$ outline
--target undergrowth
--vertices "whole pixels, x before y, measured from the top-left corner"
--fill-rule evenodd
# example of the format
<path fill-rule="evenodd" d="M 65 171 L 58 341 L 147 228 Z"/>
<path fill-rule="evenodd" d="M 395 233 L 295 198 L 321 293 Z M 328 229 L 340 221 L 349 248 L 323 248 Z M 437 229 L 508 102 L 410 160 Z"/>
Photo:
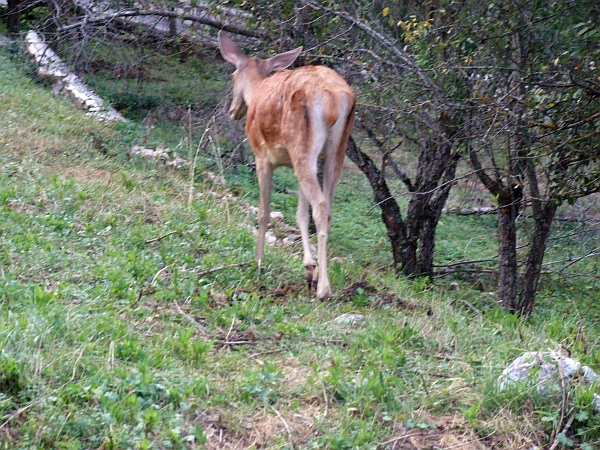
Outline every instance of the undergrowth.
<path fill-rule="evenodd" d="M 600 368 L 596 301 L 580 287 L 553 278 L 543 286 L 535 315 L 528 323 L 495 307 L 492 293 L 470 289 L 468 282 L 452 292 L 444 280 L 434 283 L 407 280 L 390 271 L 385 233 L 371 201 L 368 187 L 357 174 L 345 175 L 337 194 L 331 238 L 333 299 L 319 303 L 305 288 L 299 247 L 268 246 L 261 273 L 252 263 L 255 239 L 252 229 L 255 219 L 240 206 L 257 202 L 252 172 L 243 168 L 227 176 L 228 192 L 205 176 L 197 177 L 190 206 L 188 173 L 125 155 L 130 144 L 145 130 L 135 123 L 112 126 L 87 117 L 24 76 L 17 65 L 0 52 L 0 95 L 3 111 L 0 132 L 0 374 L 0 448 L 117 448 L 420 448 L 421 444 L 470 448 L 529 448 L 559 439 L 563 448 L 599 445 L 598 415 L 589 401 L 596 386 L 577 386 L 569 402 L 540 400 L 527 386 L 500 393 L 495 383 L 503 368 L 524 351 L 564 349 L 591 367 Z M 480 240 L 484 253 L 491 250 L 484 234 L 493 232 L 492 218 L 460 220 L 448 217 L 441 225 L 442 240 L 459 228 L 471 243 L 439 247 L 463 256 Z M 291 173 L 277 174 L 273 209 L 282 210 L 288 222 L 293 222 L 295 203 Z M 572 428 L 562 437 L 563 417 L 575 414 Z M 343 313 L 361 314 L 364 321 L 336 321 Z"/>

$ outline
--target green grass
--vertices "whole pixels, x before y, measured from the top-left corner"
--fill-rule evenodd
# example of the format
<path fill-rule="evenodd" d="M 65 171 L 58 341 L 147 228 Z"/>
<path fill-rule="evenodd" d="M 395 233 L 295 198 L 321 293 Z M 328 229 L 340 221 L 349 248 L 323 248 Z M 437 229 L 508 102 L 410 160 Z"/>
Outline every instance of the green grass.
<path fill-rule="evenodd" d="M 556 279 L 544 285 L 534 316 L 529 324 L 493 306 L 493 296 L 474 290 L 445 291 L 445 280 L 433 285 L 396 277 L 389 267 L 388 244 L 368 187 L 357 174 L 346 174 L 337 193 L 331 237 L 333 300 L 318 303 L 304 288 L 300 249 L 268 246 L 262 273 L 252 265 L 255 239 L 251 229 L 255 219 L 239 207 L 245 202 L 256 203 L 255 181 L 249 169 L 228 175 L 228 188 L 239 196 L 235 203 L 222 200 L 226 193 L 208 181 L 195 183 L 193 203 L 188 209 L 189 174 L 125 155 L 130 144 L 146 131 L 135 124 L 113 126 L 90 119 L 27 78 L 19 67 L 0 52 L 0 97 L 3 109 L 0 143 L 0 449 L 243 448 L 318 448 L 337 449 L 400 448 L 408 441 L 393 438 L 424 433 L 430 445 L 479 439 L 491 448 L 520 448 L 551 440 L 560 419 L 560 401 L 543 402 L 525 388 L 498 394 L 493 384 L 505 366 L 524 351 L 565 349 L 597 370 L 600 365 L 596 300 L 588 300 L 582 287 Z M 455 257 L 480 255 L 493 250 L 484 234 L 493 232 L 493 218 L 466 219 L 450 217 L 443 219 L 438 247 Z M 590 411 L 589 390 L 578 387 L 573 396 L 578 418 L 568 437 L 577 445 L 598 442 L 597 413 Z M 293 222 L 296 200 L 284 190 L 294 188 L 293 176 L 285 171 L 277 173 L 273 210 L 282 210 L 288 222 Z M 367 321 L 356 325 L 337 324 L 333 319 L 345 312 L 363 313 Z M 452 245 L 447 242 L 458 226 L 467 238 Z M 467 307 L 476 302 L 480 315 Z"/>
<path fill-rule="evenodd" d="M 163 119 L 160 115 L 170 111 L 181 115 L 188 108 L 210 112 L 216 108 L 228 94 L 230 69 L 226 63 L 186 48 L 172 49 L 152 48 L 148 46 L 133 47 L 111 46 L 97 42 L 90 42 L 88 52 L 89 62 L 83 65 L 86 73 L 86 82 L 127 117 L 136 120 L 147 119 L 152 110 L 160 110 L 159 116 L 152 119 L 159 124 Z"/>

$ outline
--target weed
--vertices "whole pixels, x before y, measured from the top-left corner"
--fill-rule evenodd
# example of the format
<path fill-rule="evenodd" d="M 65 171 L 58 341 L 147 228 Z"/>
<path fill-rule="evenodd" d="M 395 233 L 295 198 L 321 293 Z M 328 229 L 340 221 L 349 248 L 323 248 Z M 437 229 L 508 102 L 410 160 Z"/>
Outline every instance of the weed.
<path fill-rule="evenodd" d="M 241 399 L 247 402 L 255 398 L 259 398 L 264 405 L 274 404 L 278 400 L 279 396 L 277 390 L 278 386 L 282 379 L 281 375 L 276 364 L 265 362 L 263 366 L 260 370 L 252 371 L 246 371 L 243 375 L 243 379 L 241 389 Z"/>
<path fill-rule="evenodd" d="M 4 354 L 0 356 L 0 392 L 6 396 L 16 401 L 18 396 L 26 386 L 26 382 L 24 370 L 24 364 Z"/>

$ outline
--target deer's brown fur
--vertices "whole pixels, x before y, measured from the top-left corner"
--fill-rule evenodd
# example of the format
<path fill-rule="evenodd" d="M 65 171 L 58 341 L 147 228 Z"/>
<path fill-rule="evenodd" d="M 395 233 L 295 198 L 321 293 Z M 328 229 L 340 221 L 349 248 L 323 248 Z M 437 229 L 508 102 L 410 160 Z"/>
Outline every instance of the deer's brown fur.
<path fill-rule="evenodd" d="M 223 58 L 237 66 L 233 76 L 233 98 L 229 113 L 232 118 L 239 119 L 246 113 L 246 133 L 255 157 L 260 189 L 259 225 L 256 260 L 260 268 L 264 251 L 264 241 L 270 213 L 270 201 L 273 170 L 280 166 L 292 167 L 299 182 L 299 197 L 296 217 L 298 226 L 301 232 L 304 255 L 303 261 L 309 282 L 318 278 L 317 296 L 321 299 L 331 297 L 331 289 L 327 273 L 326 246 L 332 219 L 331 211 L 333 195 L 341 173 L 346 147 L 354 121 L 355 105 L 355 96 L 345 80 L 331 69 L 323 66 L 309 66 L 284 71 L 299 55 L 301 48 L 280 54 L 265 60 L 246 57 L 230 38 L 219 32 L 219 45 Z M 315 262 L 311 254 L 308 230 L 309 216 L 307 207 L 311 204 L 318 237 L 318 276 L 314 276 Z M 319 158 L 324 158 L 323 185 L 319 184 L 316 172 Z"/>

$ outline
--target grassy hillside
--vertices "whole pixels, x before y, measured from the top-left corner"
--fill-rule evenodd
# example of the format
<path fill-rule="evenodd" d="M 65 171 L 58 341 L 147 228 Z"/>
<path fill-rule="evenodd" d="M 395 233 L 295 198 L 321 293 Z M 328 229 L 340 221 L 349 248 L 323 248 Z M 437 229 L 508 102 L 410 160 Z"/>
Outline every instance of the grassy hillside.
<path fill-rule="evenodd" d="M 190 174 L 125 155 L 131 144 L 147 131 L 135 123 L 110 125 L 87 117 L 31 79 L 0 49 L 0 297 L 0 449 L 324 448 L 331 449 L 419 448 L 510 449 L 549 445 L 557 437 L 565 417 L 577 413 L 563 444 L 589 449 L 599 445 L 598 415 L 590 408 L 592 387 L 577 386 L 569 406 L 561 407 L 562 399 L 542 400 L 528 387 L 499 394 L 494 383 L 504 367 L 525 350 L 562 350 L 600 371 L 597 299 L 582 287 L 549 281 L 541 294 L 535 316 L 528 324 L 494 307 L 493 295 L 474 290 L 447 291 L 444 284 L 411 283 L 390 273 L 385 236 L 365 183 L 357 174 L 346 174 L 336 197 L 335 223 L 331 238 L 333 300 L 319 303 L 305 290 L 299 247 L 269 246 L 260 276 L 251 263 L 254 249 L 253 220 L 239 205 L 257 199 L 252 172 L 228 175 L 228 191 L 199 174 L 193 187 L 193 201 L 189 204 Z M 461 220 L 445 218 L 439 235 L 462 234 L 489 247 L 484 235 L 493 231 L 493 218 Z M 280 191 L 274 205 L 292 219 L 296 200 Z M 361 313 L 365 322 L 341 323 L 334 320 L 343 313 Z M 289 173 L 281 172 L 275 183 L 291 183 Z M 441 243 L 446 253 L 457 248 Z"/>

